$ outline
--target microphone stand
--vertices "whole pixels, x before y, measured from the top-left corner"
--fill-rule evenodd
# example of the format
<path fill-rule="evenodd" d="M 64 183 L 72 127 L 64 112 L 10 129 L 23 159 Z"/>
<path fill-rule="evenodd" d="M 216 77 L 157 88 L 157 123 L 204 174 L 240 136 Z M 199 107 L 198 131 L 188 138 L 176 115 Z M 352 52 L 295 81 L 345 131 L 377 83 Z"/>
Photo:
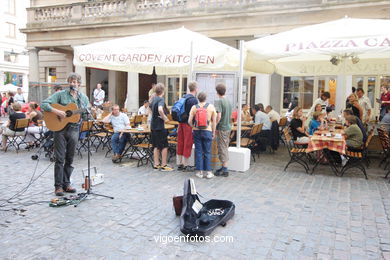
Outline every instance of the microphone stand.
<path fill-rule="evenodd" d="M 114 197 L 100 194 L 95 193 L 91 191 L 92 189 L 91 190 L 90 162 L 90 158 L 91 154 L 90 149 L 90 132 L 89 121 L 88 123 L 88 127 L 87 146 L 87 153 L 88 151 L 87 159 L 87 163 L 88 167 L 87 171 L 88 173 L 86 177 L 87 177 L 87 187 L 83 187 L 86 188 L 86 192 L 81 193 L 77 194 L 79 195 L 79 199 L 77 203 L 73 205 L 76 207 L 90 195 L 93 195 L 107 198 L 114 199 Z M 92 118 L 93 123 L 95 121 L 92 116 L 88 108 L 86 108 L 85 111 L 86 111 L 85 114 L 86 114 L 88 118 Z"/>

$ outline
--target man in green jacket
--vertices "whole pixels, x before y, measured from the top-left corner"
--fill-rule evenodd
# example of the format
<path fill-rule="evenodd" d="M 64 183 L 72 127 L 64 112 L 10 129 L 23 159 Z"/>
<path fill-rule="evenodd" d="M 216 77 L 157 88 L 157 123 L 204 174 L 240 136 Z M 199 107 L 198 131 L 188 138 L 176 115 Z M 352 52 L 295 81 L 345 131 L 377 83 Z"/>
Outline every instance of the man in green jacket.
<path fill-rule="evenodd" d="M 63 196 L 64 192 L 75 193 L 77 190 L 70 185 L 70 179 L 73 169 L 72 164 L 79 137 L 80 122 L 76 123 L 70 123 L 61 130 L 54 132 L 54 148 L 55 160 L 54 177 L 55 195 L 59 196 Z M 89 104 L 88 97 L 79 91 L 79 89 L 81 82 L 81 78 L 79 74 L 75 73 L 70 73 L 67 80 L 69 87 L 64 90 L 55 93 L 42 102 L 41 108 L 45 111 L 52 112 L 61 118 L 65 118 L 66 114 L 65 112 L 52 107 L 51 104 L 59 104 L 65 106 L 71 103 L 76 103 L 79 109 L 87 108 Z"/>

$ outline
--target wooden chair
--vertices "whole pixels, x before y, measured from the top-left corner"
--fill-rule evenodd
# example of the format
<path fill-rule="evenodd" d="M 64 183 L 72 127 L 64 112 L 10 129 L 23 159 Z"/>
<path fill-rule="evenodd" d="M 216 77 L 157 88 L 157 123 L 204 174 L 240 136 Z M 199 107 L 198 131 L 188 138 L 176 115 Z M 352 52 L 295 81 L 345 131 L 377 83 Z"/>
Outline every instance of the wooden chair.
<path fill-rule="evenodd" d="M 26 128 L 28 128 L 29 124 L 29 119 L 25 118 L 23 119 L 17 119 L 15 125 L 15 129 L 23 129 L 23 131 L 13 131 L 13 134 L 9 135 L 5 135 L 7 136 L 7 144 L 4 151 L 5 153 L 10 146 L 11 146 L 15 147 L 17 154 L 18 152 L 21 144 L 25 143 L 26 133 Z"/>
<path fill-rule="evenodd" d="M 301 165 L 305 168 L 306 173 L 310 172 L 309 171 L 309 167 L 305 159 L 306 158 L 307 158 L 306 148 L 298 148 L 294 146 L 294 142 L 289 131 L 289 127 L 285 127 L 282 132 L 286 141 L 286 144 L 290 158 L 290 160 L 286 165 L 284 169 L 285 172 L 286 170 L 290 164 L 295 162 Z"/>
<path fill-rule="evenodd" d="M 364 173 L 365 179 L 368 179 L 367 176 L 363 162 L 364 160 L 363 149 L 349 150 L 348 151 L 348 147 L 345 156 L 347 157 L 347 161 L 345 165 L 342 168 L 340 172 L 340 176 L 343 176 L 346 171 L 353 168 L 356 168 L 360 170 Z"/>
<path fill-rule="evenodd" d="M 93 121 L 91 120 L 87 120 L 89 121 L 83 121 L 80 128 L 79 136 L 79 140 L 77 149 L 77 153 L 80 155 L 81 159 L 82 157 L 81 149 L 84 149 L 86 151 L 88 150 L 88 146 L 87 148 L 88 142 L 89 137 L 90 139 L 91 130 L 93 126 Z M 91 153 L 90 155 L 92 155 Z M 90 144 L 91 146 L 91 143 Z"/>
<path fill-rule="evenodd" d="M 287 126 L 288 122 L 288 121 L 287 117 L 282 117 L 279 122 L 280 140 L 284 145 L 286 145 L 283 134 L 283 129 Z"/>
<path fill-rule="evenodd" d="M 257 124 L 253 126 L 250 132 L 248 137 L 241 138 L 240 146 L 243 147 L 247 148 L 251 150 L 251 154 L 254 162 L 255 162 L 255 151 L 257 147 L 257 142 L 256 144 L 257 138 L 257 136 L 261 131 L 263 124 Z M 233 140 L 232 145 L 236 145 L 238 141 L 234 141 Z"/>
<path fill-rule="evenodd" d="M 381 128 L 378 128 L 377 130 L 380 141 L 383 151 L 383 157 L 379 165 L 380 168 L 383 163 L 386 163 L 387 160 L 390 156 L 390 140 L 389 136 L 387 132 Z"/>
<path fill-rule="evenodd" d="M 134 125 L 137 126 L 138 124 L 142 124 L 143 122 L 143 115 L 136 115 L 134 121 Z"/>
<path fill-rule="evenodd" d="M 104 123 L 102 123 L 98 125 L 98 129 L 93 133 L 91 135 L 92 138 L 91 143 L 93 143 L 96 148 L 96 153 L 98 150 L 101 146 L 103 151 L 105 147 L 110 147 L 110 142 L 113 131 L 112 132 L 112 127 L 110 123 L 106 124 Z"/>

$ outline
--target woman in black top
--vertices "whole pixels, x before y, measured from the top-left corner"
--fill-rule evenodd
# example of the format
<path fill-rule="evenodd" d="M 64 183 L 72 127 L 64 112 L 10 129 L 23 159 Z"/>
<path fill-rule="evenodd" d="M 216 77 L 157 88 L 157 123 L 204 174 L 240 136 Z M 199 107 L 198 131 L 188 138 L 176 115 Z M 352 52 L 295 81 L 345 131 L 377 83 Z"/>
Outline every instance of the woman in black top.
<path fill-rule="evenodd" d="M 5 150 L 7 143 L 7 136 L 11 136 L 15 134 L 15 132 L 22 132 L 26 129 L 15 129 L 16 121 L 17 119 L 21 119 L 26 118 L 26 115 L 22 112 L 21 111 L 21 105 L 18 103 L 13 103 L 12 108 L 15 112 L 9 115 L 9 119 L 0 129 L 0 134 L 2 134 L 2 146 L 1 150 Z"/>
<path fill-rule="evenodd" d="M 361 120 L 362 120 L 363 114 L 363 110 L 360 105 L 357 98 L 356 94 L 351 94 L 348 98 L 349 101 L 346 107 L 347 109 L 351 109 L 353 111 L 353 115 L 354 115 L 360 119 Z"/>
<path fill-rule="evenodd" d="M 295 140 L 300 143 L 304 143 L 305 144 L 309 142 L 309 138 L 307 133 L 305 130 L 304 125 L 304 121 L 302 121 L 302 108 L 300 107 L 295 107 L 294 110 L 293 114 L 293 118 L 290 123 L 290 127 L 294 140 Z"/>

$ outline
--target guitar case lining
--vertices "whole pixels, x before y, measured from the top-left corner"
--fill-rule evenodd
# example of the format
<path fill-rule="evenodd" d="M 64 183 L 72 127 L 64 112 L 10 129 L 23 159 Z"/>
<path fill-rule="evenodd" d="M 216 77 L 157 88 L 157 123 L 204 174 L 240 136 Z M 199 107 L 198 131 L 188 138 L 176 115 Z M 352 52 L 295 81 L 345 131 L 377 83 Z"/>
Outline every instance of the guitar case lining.
<path fill-rule="evenodd" d="M 234 216 L 235 212 L 235 206 L 232 201 L 224 200 L 219 200 L 213 199 L 206 202 L 204 204 L 200 202 L 193 179 L 189 179 L 184 182 L 183 206 L 180 218 L 180 229 L 183 234 L 194 236 L 196 235 L 201 236 L 208 236 L 217 226 L 225 226 L 228 220 Z"/>

